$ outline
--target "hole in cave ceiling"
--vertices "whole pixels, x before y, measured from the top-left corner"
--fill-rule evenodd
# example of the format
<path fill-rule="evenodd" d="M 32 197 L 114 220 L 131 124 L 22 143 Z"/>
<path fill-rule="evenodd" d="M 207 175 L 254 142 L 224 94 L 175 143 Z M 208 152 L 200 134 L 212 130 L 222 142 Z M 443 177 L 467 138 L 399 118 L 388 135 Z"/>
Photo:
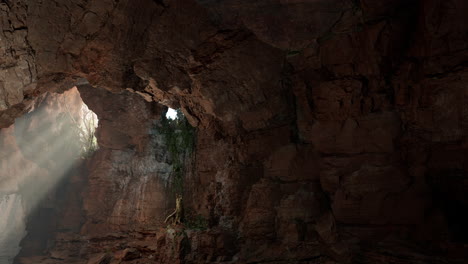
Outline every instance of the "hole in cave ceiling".
<path fill-rule="evenodd" d="M 171 119 L 173 120 L 179 117 L 177 115 L 177 110 L 176 110 L 172 108 L 168 108 L 167 112 L 166 113 L 166 117 L 167 119 Z"/>

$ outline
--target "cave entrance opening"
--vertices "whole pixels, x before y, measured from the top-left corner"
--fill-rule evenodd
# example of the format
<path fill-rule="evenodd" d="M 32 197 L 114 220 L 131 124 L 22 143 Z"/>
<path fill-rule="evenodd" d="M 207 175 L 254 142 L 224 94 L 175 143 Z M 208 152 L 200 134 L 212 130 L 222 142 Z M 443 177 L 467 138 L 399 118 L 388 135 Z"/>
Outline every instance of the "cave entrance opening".
<path fill-rule="evenodd" d="M 77 88 L 75 87 L 62 93 L 46 93 L 36 98 L 27 113 L 16 119 L 13 125 L 0 131 L 0 259 L 0 263 L 13 263 L 13 258 L 21 251 L 20 242 L 25 236 L 34 236 L 34 240 L 42 242 L 26 246 L 27 254 L 40 253 L 46 249 L 47 241 L 52 233 L 50 229 L 62 200 L 67 195 L 66 186 L 79 183 L 80 172 L 86 161 L 98 148 L 95 134 L 98 123 L 97 115 L 91 111 L 83 101 Z M 29 227 L 32 220 L 35 230 L 26 230 L 26 223 Z"/>

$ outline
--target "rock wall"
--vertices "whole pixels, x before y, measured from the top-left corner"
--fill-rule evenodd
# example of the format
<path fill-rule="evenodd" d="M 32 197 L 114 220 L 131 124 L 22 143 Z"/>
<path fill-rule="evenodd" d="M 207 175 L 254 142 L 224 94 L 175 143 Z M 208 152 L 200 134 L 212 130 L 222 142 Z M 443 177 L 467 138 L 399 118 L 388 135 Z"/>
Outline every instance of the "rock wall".
<path fill-rule="evenodd" d="M 90 246 L 69 258 L 89 263 L 138 262 L 141 257 L 159 264 L 176 261 L 191 263 L 221 262 L 248 263 L 461 263 L 466 259 L 467 159 L 467 35 L 466 2 L 461 0 L 309 1 L 197 1 L 193 0 L 83 1 L 75 0 L 30 2 L 17 0 L 1 2 L 2 14 L 11 19 L 1 25 L 11 29 L 21 44 L 8 44 L 28 53 L 13 60 L 15 72 L 32 60 L 30 82 L 18 86 L 8 85 L 6 90 L 17 97 L 3 96 L 0 124 L 5 127 L 24 111 L 31 99 L 46 91 L 62 91 L 77 84 L 84 100 L 100 117 L 99 142 L 105 147 L 92 159 L 87 191 L 83 195 L 86 221 L 78 237 L 90 236 Z M 161 230 L 161 214 L 172 201 L 155 175 L 154 147 L 158 146 L 150 129 L 163 110 L 152 101 L 181 109 L 198 132 L 194 163 L 185 183 L 185 207 L 208 221 L 208 230 L 199 231 L 175 229 Z M 14 30 L 16 21 L 24 21 L 20 31 Z M 4 78 L 9 82 L 18 83 L 14 77 Z M 159 191 L 146 194 L 147 187 Z"/>
<path fill-rule="evenodd" d="M 76 202 L 72 194 L 67 195 L 67 183 L 72 176 L 70 170 L 75 171 L 76 186 L 79 190 L 80 175 L 79 148 L 76 144 L 77 137 L 67 121 L 70 115 L 79 121 L 82 102 L 75 88 L 61 95 L 53 94 L 45 94 L 37 99 L 28 113 L 16 120 L 14 125 L 0 131 L 1 158 L 0 167 L 0 191 L 2 214 L 0 230 L 1 235 L 0 240 L 1 247 L 0 254 L 2 264 L 12 263 L 13 258 L 20 252 L 20 255 L 40 252 L 47 247 L 47 240 L 52 234 L 51 227 L 63 217 L 65 221 L 71 221 L 64 215 L 60 214 L 62 208 Z M 73 215 L 72 224 L 81 221 L 79 213 Z M 56 188 L 56 184 L 63 187 Z M 24 236 L 25 240 L 20 244 Z M 66 209 L 63 213 L 68 213 Z"/>
<path fill-rule="evenodd" d="M 107 235 L 111 232 L 146 231 L 151 231 L 163 221 L 167 210 L 174 204 L 173 195 L 170 189 L 170 175 L 172 169 L 163 136 L 158 133 L 158 122 L 162 112 L 162 106 L 145 102 L 140 96 L 126 92 L 122 94 L 113 94 L 107 91 L 96 92 L 94 88 L 88 87 L 80 87 L 80 91 L 84 100 L 101 120 L 96 135 L 101 148 L 92 159 L 89 167 L 90 173 L 90 179 L 87 191 L 84 195 L 84 205 L 88 218 L 82 231 L 97 237 Z"/>

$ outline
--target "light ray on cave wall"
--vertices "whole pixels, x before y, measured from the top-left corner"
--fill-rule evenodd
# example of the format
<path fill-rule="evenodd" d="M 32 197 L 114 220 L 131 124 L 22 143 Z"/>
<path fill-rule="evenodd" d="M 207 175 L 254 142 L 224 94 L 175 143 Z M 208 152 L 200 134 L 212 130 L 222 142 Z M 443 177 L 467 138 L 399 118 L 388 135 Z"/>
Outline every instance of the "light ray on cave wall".
<path fill-rule="evenodd" d="M 39 205 L 50 198 L 52 191 L 74 165 L 92 152 L 98 148 L 94 132 L 97 126 L 97 116 L 82 102 L 78 89 L 74 88 L 62 94 L 47 94 L 37 100 L 29 113 L 17 119 L 11 127 L 0 130 L 0 264 L 7 264 L 12 263 L 12 259 L 19 251 L 19 243 L 26 233 L 25 228 L 28 214 L 32 213 Z"/>

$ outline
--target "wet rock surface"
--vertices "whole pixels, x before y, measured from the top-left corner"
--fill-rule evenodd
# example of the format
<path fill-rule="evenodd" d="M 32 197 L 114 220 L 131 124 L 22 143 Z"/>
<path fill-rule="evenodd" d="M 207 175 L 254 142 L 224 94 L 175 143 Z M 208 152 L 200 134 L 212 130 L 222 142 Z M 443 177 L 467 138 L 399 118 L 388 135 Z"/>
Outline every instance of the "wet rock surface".
<path fill-rule="evenodd" d="M 466 0 L 403 1 L 399 0 L 371 1 L 205 1 L 185 0 L 163 1 L 17 1 L 0 2 L 2 37 L 0 41 L 5 49 L 0 65 L 0 104 L 0 127 L 7 127 L 27 109 L 33 99 L 46 91 L 59 92 L 77 85 L 83 99 L 100 119 L 97 137 L 102 147 L 90 161 L 84 190 L 80 191 L 85 220 L 79 231 L 68 233 L 56 232 L 53 245 L 41 255 L 21 259 L 19 263 L 421 263 L 462 263 L 467 257 L 467 163 L 468 93 Z M 187 212 L 207 220 L 202 229 L 182 226 L 167 228 L 162 222 L 174 204 L 167 181 L 171 170 L 161 137 L 154 129 L 164 110 L 158 103 L 181 109 L 191 124 L 197 127 L 197 143 L 189 173 L 185 174 L 184 203 Z"/>

